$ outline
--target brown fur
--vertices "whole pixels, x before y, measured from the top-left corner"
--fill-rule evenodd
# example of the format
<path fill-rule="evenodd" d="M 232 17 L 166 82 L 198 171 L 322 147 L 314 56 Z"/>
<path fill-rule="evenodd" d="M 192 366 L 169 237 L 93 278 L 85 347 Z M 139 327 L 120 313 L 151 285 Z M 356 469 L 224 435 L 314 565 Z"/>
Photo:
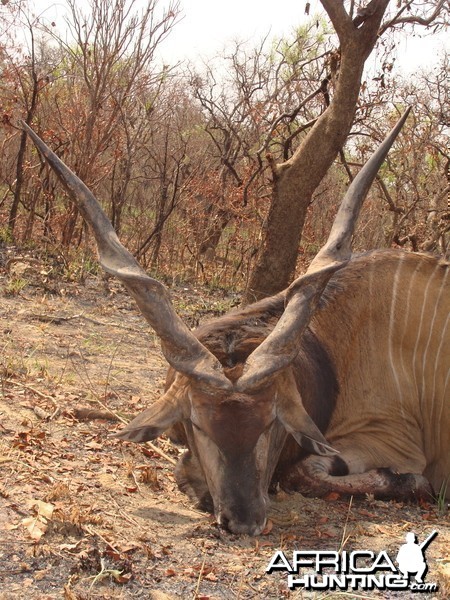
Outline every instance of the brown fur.
<path fill-rule="evenodd" d="M 449 366 L 449 346 L 448 317 L 450 310 L 450 293 L 447 262 L 431 256 L 389 250 L 372 252 L 355 259 L 332 279 L 324 294 L 321 304 L 310 325 L 331 356 L 338 378 L 340 391 L 326 435 L 329 442 L 339 450 L 351 473 L 361 473 L 380 468 L 387 468 L 399 473 L 424 474 L 437 493 L 450 474 L 450 413 L 449 394 L 445 384 Z M 323 457 L 313 457 L 312 462 L 323 463 Z M 394 485 L 391 494 L 396 495 Z"/>

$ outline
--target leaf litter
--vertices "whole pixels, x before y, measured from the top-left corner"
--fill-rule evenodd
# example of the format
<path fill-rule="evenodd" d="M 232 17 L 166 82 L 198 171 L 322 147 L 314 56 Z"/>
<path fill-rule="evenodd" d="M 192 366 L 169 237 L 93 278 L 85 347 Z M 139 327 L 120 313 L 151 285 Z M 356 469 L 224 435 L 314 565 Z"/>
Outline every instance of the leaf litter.
<path fill-rule="evenodd" d="M 0 331 L 2 335 L 0 382 L 0 600 L 174 599 L 189 598 L 200 600 L 271 598 L 338 598 L 337 593 L 323 591 L 320 595 L 288 591 L 286 574 L 265 574 L 267 565 L 275 550 L 318 549 L 337 550 L 368 549 L 395 553 L 408 531 L 415 531 L 421 540 L 434 528 L 440 533 L 427 552 L 430 568 L 429 580 L 438 581 L 441 590 L 432 597 L 442 599 L 450 596 L 450 524 L 448 512 L 440 512 L 436 503 L 418 506 L 367 499 L 358 501 L 332 496 L 324 500 L 280 492 L 273 500 L 268 529 L 258 538 L 234 535 L 219 529 L 210 515 L 199 512 L 177 488 L 172 468 L 182 451 L 163 437 L 150 445 L 135 445 L 114 440 L 110 434 L 162 393 L 166 368 L 156 340 L 121 287 L 110 283 L 108 292 L 94 278 L 81 287 L 74 283 L 64 283 L 64 294 L 49 295 L 36 285 L 13 298 L 0 295 Z M 189 308 L 187 321 L 196 322 L 195 306 L 204 318 L 206 305 L 224 305 L 228 298 L 210 296 L 205 300 L 205 290 L 175 289 L 175 303 Z M 386 592 L 372 592 L 363 597 L 386 598 Z M 388 596 L 407 600 L 404 592 Z M 8 276 L 0 272 L 0 283 Z M 415 593 L 416 598 L 432 596 Z"/>

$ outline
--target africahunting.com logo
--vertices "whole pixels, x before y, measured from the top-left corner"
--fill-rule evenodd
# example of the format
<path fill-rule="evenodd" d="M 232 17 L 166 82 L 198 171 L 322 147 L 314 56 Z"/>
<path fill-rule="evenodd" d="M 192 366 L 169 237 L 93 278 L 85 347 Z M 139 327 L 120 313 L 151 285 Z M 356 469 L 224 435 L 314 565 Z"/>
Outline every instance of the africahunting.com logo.
<path fill-rule="evenodd" d="M 299 588 L 306 590 L 359 590 L 363 591 L 376 590 L 408 590 L 414 592 L 437 592 L 438 583 L 424 581 L 428 568 L 425 550 L 437 535 L 438 531 L 434 531 L 420 544 L 412 531 L 406 535 L 406 542 L 400 548 L 394 560 L 385 550 L 378 553 L 366 550 L 344 551 L 340 552 L 319 550 L 311 550 L 293 551 L 291 563 L 283 551 L 279 550 L 273 555 L 265 572 L 270 574 L 276 571 L 288 572 L 288 586 L 291 590 Z"/>

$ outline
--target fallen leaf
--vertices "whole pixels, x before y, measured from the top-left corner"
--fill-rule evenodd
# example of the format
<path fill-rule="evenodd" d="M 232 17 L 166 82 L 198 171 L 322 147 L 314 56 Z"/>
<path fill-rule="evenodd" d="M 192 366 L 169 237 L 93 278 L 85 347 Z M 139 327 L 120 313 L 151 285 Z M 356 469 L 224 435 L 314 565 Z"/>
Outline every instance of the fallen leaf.
<path fill-rule="evenodd" d="M 70 552 L 71 552 L 78 549 L 80 546 L 82 542 L 82 540 L 80 540 L 76 543 L 72 544 L 61 544 L 59 547 L 60 550 L 66 550 Z"/>
<path fill-rule="evenodd" d="M 122 584 L 127 583 L 131 580 L 132 575 L 133 574 L 129 573 L 124 574 L 123 571 L 115 570 L 111 570 L 110 573 L 111 575 L 117 583 L 121 583 Z"/>
<path fill-rule="evenodd" d="M 69 586 L 70 585 L 65 585 L 64 588 L 64 600 L 77 600 L 77 596 L 73 593 Z"/>
<path fill-rule="evenodd" d="M 6 523 L 0 528 L 0 530 L 9 531 L 15 530 L 19 528 L 20 524 Z"/>
<path fill-rule="evenodd" d="M 331 492 L 325 496 L 324 499 L 328 501 L 335 501 L 340 499 L 340 494 L 336 492 Z"/>
<path fill-rule="evenodd" d="M 31 500 L 30 503 L 30 508 L 33 508 L 37 513 L 39 517 L 43 517 L 46 519 L 51 520 L 55 506 L 53 504 L 49 503 L 39 500 Z"/>
<path fill-rule="evenodd" d="M 138 491 L 138 487 L 134 486 L 126 486 L 124 487 L 125 491 L 126 491 L 130 493 L 136 493 Z"/>
<path fill-rule="evenodd" d="M 22 520 L 22 523 L 26 528 L 32 539 L 38 542 L 44 534 L 47 528 L 47 525 L 41 521 L 38 517 L 29 517 Z"/>
<path fill-rule="evenodd" d="M 104 449 L 104 445 L 94 441 L 92 441 L 87 443 L 86 442 L 85 446 L 87 449 L 94 450 L 102 450 Z"/>

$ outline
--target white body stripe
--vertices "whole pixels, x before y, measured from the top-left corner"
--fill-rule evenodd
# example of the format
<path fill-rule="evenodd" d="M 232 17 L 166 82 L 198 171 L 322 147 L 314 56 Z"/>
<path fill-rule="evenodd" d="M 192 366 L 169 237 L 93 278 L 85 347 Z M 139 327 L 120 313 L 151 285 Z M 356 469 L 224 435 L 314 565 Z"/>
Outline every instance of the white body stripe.
<path fill-rule="evenodd" d="M 331 297 L 326 308 L 314 317 L 315 331 L 323 331 L 323 339 L 330 351 L 339 381 L 340 391 L 326 436 L 330 444 L 340 450 L 353 474 L 380 467 L 390 467 L 397 471 L 425 474 L 437 490 L 445 477 L 450 475 L 450 399 L 448 395 L 450 352 L 449 326 L 450 298 L 448 265 L 434 257 L 397 251 L 379 251 L 352 260 L 348 268 L 336 276 L 338 293 Z"/>
<path fill-rule="evenodd" d="M 396 310 L 398 288 L 401 280 L 401 270 L 405 256 L 402 254 L 398 263 L 394 276 L 389 322 L 388 343 L 388 353 L 390 366 L 396 384 L 399 402 L 400 402 L 402 416 L 405 417 L 404 409 L 403 394 L 397 369 L 398 369 L 404 365 L 398 364 L 394 356 L 394 351 L 393 347 L 394 343 L 396 319 L 397 319 Z M 407 326 L 406 322 L 403 326 Z"/>

